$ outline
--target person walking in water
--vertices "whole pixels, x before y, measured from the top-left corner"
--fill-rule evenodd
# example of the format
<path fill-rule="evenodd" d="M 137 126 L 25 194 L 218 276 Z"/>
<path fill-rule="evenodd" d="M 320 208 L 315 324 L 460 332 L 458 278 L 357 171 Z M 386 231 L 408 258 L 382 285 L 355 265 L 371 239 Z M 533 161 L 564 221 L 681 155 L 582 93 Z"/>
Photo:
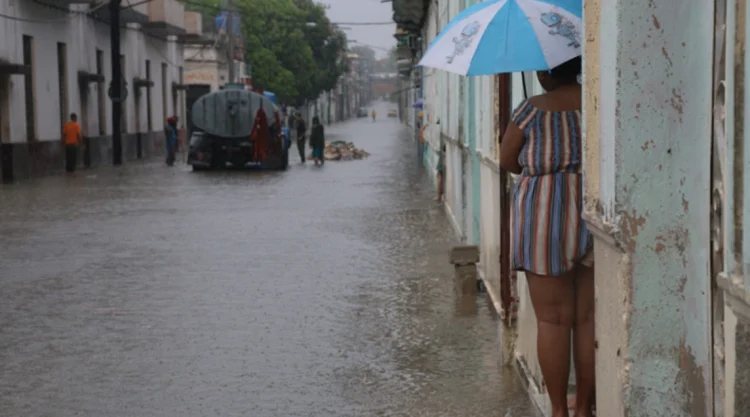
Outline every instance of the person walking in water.
<path fill-rule="evenodd" d="M 442 144 L 440 150 L 438 157 L 438 160 L 436 168 L 437 174 L 437 195 L 434 200 L 439 202 L 443 200 L 444 192 L 445 163 L 446 144 Z"/>
<path fill-rule="evenodd" d="M 301 163 L 305 163 L 305 144 L 306 136 L 305 138 L 307 128 L 306 124 L 302 117 L 300 112 L 297 112 L 296 117 L 297 144 L 297 146 L 301 161 Z"/>
<path fill-rule="evenodd" d="M 320 123 L 319 119 L 316 115 L 312 121 L 312 126 L 310 138 L 310 145 L 312 149 L 312 156 L 314 160 L 316 166 L 324 164 L 324 153 L 325 141 L 324 128 L 322 124 Z"/>
<path fill-rule="evenodd" d="M 377 114 L 375 109 L 373 109 L 371 115 L 372 115 L 372 119 L 374 123 L 376 120 L 376 116 Z"/>
<path fill-rule="evenodd" d="M 176 153 L 178 144 L 177 133 L 177 116 L 172 116 L 167 119 L 167 123 L 165 126 L 165 138 L 166 160 L 166 164 L 171 167 L 174 163 L 176 158 Z"/>
<path fill-rule="evenodd" d="M 63 143 L 65 150 L 65 168 L 67 172 L 71 173 L 75 171 L 77 163 L 78 148 L 82 143 L 82 138 L 81 127 L 77 122 L 77 117 L 76 113 L 70 113 L 70 119 L 63 127 L 62 134 Z"/>

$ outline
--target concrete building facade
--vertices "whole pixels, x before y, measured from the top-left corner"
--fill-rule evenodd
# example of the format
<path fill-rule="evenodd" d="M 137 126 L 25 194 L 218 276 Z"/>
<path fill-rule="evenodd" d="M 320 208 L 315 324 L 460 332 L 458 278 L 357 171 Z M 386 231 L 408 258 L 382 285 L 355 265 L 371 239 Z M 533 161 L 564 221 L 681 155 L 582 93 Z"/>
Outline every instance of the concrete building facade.
<path fill-rule="evenodd" d="M 15 1 L 1 0 L 0 11 L 5 17 L 0 18 L 0 137 L 4 178 L 22 178 L 59 172 L 63 169 L 61 127 L 73 111 L 78 114 L 87 146 L 79 161 L 81 165 L 93 166 L 112 162 L 112 146 L 111 103 L 106 93 L 111 79 L 110 27 L 108 21 L 107 3 L 83 3 L 61 0 L 44 4 L 31 0 Z M 125 27 L 121 29 L 121 58 L 125 85 L 128 95 L 123 107 L 123 160 L 136 159 L 160 152 L 164 119 L 171 115 L 184 116 L 184 95 L 182 90 L 183 56 L 178 37 L 183 31 L 183 5 L 175 0 L 154 0 L 123 9 L 121 16 Z"/>

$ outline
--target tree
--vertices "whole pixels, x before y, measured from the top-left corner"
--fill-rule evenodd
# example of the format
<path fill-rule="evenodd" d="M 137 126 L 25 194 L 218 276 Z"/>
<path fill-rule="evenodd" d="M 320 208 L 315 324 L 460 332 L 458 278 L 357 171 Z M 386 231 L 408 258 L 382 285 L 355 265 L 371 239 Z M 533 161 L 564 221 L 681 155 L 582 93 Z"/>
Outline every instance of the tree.
<path fill-rule="evenodd" d="M 318 97 L 322 92 L 332 89 L 345 69 L 345 62 L 340 58 L 347 45 L 346 36 L 341 31 L 333 30 L 323 8 L 309 0 L 236 0 L 235 6 L 240 16 L 242 32 L 246 53 L 246 59 L 252 70 L 254 84 L 269 91 L 273 91 L 281 102 L 298 105 L 304 102 Z M 218 13 L 218 0 L 191 0 L 187 3 L 189 9 L 203 13 L 214 8 L 213 17 Z M 208 20 L 204 14 L 204 21 Z"/>
<path fill-rule="evenodd" d="M 376 54 L 374 50 L 368 46 L 362 45 L 357 45 L 353 47 L 352 46 L 351 51 L 359 56 L 359 59 L 365 62 L 373 63 L 373 64 L 377 61 Z"/>
<path fill-rule="evenodd" d="M 296 0 L 296 5 L 305 17 L 306 25 L 309 29 L 307 33 L 309 43 L 316 66 L 316 71 L 310 74 L 310 89 L 300 91 L 299 97 L 300 101 L 315 99 L 322 93 L 333 89 L 341 75 L 345 72 L 348 64 L 344 53 L 347 48 L 347 38 L 343 31 L 335 29 L 326 15 L 323 6 L 316 4 L 311 0 Z"/>

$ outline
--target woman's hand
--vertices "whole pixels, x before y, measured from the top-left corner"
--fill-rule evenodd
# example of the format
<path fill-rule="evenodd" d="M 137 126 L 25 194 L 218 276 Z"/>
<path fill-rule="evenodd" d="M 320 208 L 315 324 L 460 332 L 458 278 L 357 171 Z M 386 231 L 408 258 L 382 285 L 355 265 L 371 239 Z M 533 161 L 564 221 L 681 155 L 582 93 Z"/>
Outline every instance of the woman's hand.
<path fill-rule="evenodd" d="M 512 122 L 510 122 L 503 135 L 500 146 L 500 159 L 499 163 L 500 167 L 514 174 L 519 174 L 522 172 L 522 168 L 518 162 L 518 158 L 525 141 L 524 135 L 520 128 Z"/>

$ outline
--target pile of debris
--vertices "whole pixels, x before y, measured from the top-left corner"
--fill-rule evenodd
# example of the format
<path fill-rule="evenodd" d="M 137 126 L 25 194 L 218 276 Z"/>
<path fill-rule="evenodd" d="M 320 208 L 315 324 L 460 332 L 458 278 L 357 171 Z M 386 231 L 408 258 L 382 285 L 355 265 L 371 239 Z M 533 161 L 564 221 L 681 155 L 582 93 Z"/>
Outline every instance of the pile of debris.
<path fill-rule="evenodd" d="M 326 141 L 324 152 L 324 156 L 325 160 L 357 160 L 367 158 L 370 154 L 363 150 L 356 148 L 352 142 L 336 141 L 331 141 L 333 142 Z"/>

